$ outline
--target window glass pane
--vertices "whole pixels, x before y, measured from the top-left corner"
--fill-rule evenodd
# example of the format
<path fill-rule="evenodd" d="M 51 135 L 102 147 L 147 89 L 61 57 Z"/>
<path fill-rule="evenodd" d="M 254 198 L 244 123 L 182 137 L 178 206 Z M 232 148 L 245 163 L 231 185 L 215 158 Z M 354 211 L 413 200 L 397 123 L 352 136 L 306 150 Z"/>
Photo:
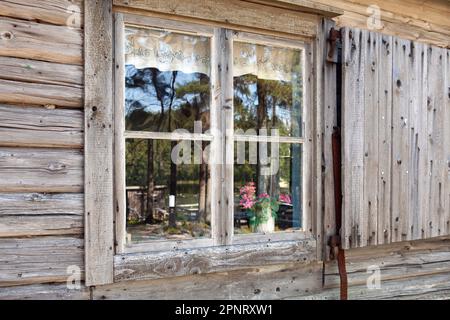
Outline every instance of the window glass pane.
<path fill-rule="evenodd" d="M 302 51 L 294 49 L 273 47 L 239 42 L 234 42 L 234 85 L 235 127 L 236 135 L 246 131 L 258 133 L 262 135 L 270 135 L 272 129 L 277 129 L 280 136 L 301 137 L 301 116 L 303 92 L 302 81 Z M 260 132 L 261 129 L 267 129 L 267 133 Z"/>
<path fill-rule="evenodd" d="M 131 139 L 126 141 L 127 227 L 127 233 L 133 243 L 149 240 L 180 240 L 198 238 L 206 238 L 211 236 L 210 226 L 211 222 L 210 198 L 210 175 L 206 157 L 202 161 L 202 155 L 206 153 L 209 148 L 207 142 L 175 142 L 159 140 L 149 140 Z M 175 195 L 175 207 L 173 212 L 170 208 L 170 195 Z M 153 201 L 147 201 L 152 197 Z"/>
<path fill-rule="evenodd" d="M 237 156 L 234 172 L 235 214 L 234 218 L 235 234 L 252 233 L 267 233 L 297 229 L 301 229 L 302 203 L 302 144 L 271 144 L 267 145 L 268 152 L 260 152 L 265 144 L 247 143 L 239 142 L 234 145 Z M 245 157 L 239 155 L 245 153 Z M 247 145 L 244 150 L 243 144 Z"/>
<path fill-rule="evenodd" d="M 197 133 L 203 133 L 210 128 L 210 85 L 211 43 L 210 38 L 158 30 L 132 27 L 126 27 L 125 31 L 126 35 L 125 54 L 126 67 L 125 92 L 126 130 L 133 131 L 171 132 L 177 129 L 185 129 L 192 133 L 194 133 L 194 121 L 202 121 L 202 131 Z"/>

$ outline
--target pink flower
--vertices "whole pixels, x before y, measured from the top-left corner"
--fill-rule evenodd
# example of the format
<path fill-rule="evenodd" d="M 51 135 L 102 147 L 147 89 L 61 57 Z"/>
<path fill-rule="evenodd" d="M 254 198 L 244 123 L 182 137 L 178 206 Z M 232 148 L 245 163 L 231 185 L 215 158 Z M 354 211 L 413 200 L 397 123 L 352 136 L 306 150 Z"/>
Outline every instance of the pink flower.
<path fill-rule="evenodd" d="M 254 206 L 256 201 L 255 200 L 256 188 L 254 183 L 250 182 L 240 189 L 240 206 L 244 209 L 250 209 Z"/>
<path fill-rule="evenodd" d="M 259 198 L 262 199 L 270 199 L 270 197 L 267 193 L 263 193 L 259 195 Z"/>
<path fill-rule="evenodd" d="M 290 196 L 285 194 L 280 194 L 279 199 L 280 202 L 287 204 L 292 204 L 292 201 Z"/>

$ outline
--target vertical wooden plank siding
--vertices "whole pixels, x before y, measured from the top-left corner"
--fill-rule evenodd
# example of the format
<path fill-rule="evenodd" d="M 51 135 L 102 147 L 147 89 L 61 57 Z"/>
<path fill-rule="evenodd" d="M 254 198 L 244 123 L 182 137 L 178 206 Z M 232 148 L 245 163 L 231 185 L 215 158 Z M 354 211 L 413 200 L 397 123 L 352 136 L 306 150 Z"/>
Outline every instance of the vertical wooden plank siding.
<path fill-rule="evenodd" d="M 430 214 L 429 209 L 429 186 L 430 180 L 428 154 L 428 123 L 427 119 L 428 111 L 428 97 L 427 93 L 428 83 L 428 64 L 429 45 L 422 45 L 420 61 L 421 86 L 419 111 L 421 120 L 417 129 L 418 137 L 419 166 L 418 171 L 418 194 L 422 195 L 418 199 L 417 205 L 420 216 L 419 219 L 419 238 L 429 237 L 428 228 L 428 218 Z"/>
<path fill-rule="evenodd" d="M 367 46 L 365 51 L 364 84 L 364 157 L 364 204 L 363 211 L 367 217 L 367 225 L 360 225 L 363 232 L 363 241 L 362 245 L 376 245 L 378 241 L 377 239 L 378 205 L 377 197 L 378 185 L 378 157 L 379 153 L 378 148 L 378 140 L 373 138 L 378 136 L 378 115 L 379 111 L 378 100 L 378 88 L 379 84 L 378 79 L 380 70 L 378 66 L 379 60 L 379 53 L 378 49 L 380 42 L 380 34 L 367 32 Z"/>
<path fill-rule="evenodd" d="M 410 121 L 410 129 L 409 133 L 410 145 L 410 156 L 409 173 L 409 190 L 410 198 L 409 219 L 409 224 L 407 227 L 407 239 L 418 239 L 420 236 L 420 231 L 419 218 L 420 214 L 418 208 L 418 200 L 420 196 L 418 183 L 419 179 L 420 147 L 419 149 L 419 131 L 421 124 L 421 109 L 420 111 L 422 90 L 421 89 L 422 80 L 421 67 L 421 62 L 422 44 L 416 43 L 410 43 L 411 52 L 409 57 L 410 83 L 410 95 L 409 99 Z"/>
<path fill-rule="evenodd" d="M 379 60 L 377 68 L 379 68 L 378 99 L 378 106 L 379 110 L 378 115 L 378 153 L 379 157 L 378 162 L 378 224 L 378 244 L 391 243 L 391 160 L 392 132 L 391 124 L 392 122 L 392 72 L 393 56 L 392 52 L 393 46 L 393 40 L 392 36 L 380 35 L 381 44 L 379 46 Z"/>
<path fill-rule="evenodd" d="M 345 29 L 344 41 L 343 66 L 344 77 L 343 78 L 343 136 L 344 154 L 343 163 L 344 203 L 343 229 L 344 239 L 343 244 L 345 248 L 353 247 L 357 247 L 366 242 L 367 233 L 361 232 L 360 228 L 365 224 L 363 207 L 363 172 L 364 126 L 364 80 L 365 56 L 363 53 L 367 45 L 367 33 L 363 31 L 355 29 L 353 30 Z"/>
<path fill-rule="evenodd" d="M 393 137 L 392 152 L 393 156 L 392 173 L 392 220 L 393 234 L 392 241 L 395 242 L 406 240 L 407 236 L 407 228 L 410 206 L 410 196 L 408 191 L 409 183 L 410 144 L 409 133 L 411 120 L 409 114 L 410 107 L 409 103 L 410 93 L 410 75 L 409 64 L 410 48 L 409 41 L 401 39 L 395 39 L 394 44 L 393 79 L 394 83 L 393 96 L 393 117 L 392 121 L 393 129 Z"/>
<path fill-rule="evenodd" d="M 113 28 L 112 0 L 85 0 L 85 115 L 86 119 L 85 128 L 85 219 L 86 223 L 85 242 L 86 286 L 109 284 L 113 282 L 113 257 L 114 251 L 113 228 L 113 137 L 113 115 L 112 86 Z"/>
<path fill-rule="evenodd" d="M 443 160 L 444 145 L 443 128 L 444 122 L 442 85 L 444 81 L 443 76 L 443 58 L 441 49 L 430 47 L 429 50 L 428 95 L 428 133 L 430 173 L 430 188 L 429 192 L 430 202 L 430 216 L 428 228 L 429 236 L 434 237 L 440 235 L 441 231 L 440 218 L 443 214 L 443 168 L 442 164 Z"/>
<path fill-rule="evenodd" d="M 343 96 L 344 178 L 344 244 L 346 248 L 412 240 L 449 235 L 449 205 L 450 147 L 450 113 L 449 109 L 450 94 L 448 74 L 448 50 L 394 37 L 356 29 L 346 29 L 344 40 Z"/>

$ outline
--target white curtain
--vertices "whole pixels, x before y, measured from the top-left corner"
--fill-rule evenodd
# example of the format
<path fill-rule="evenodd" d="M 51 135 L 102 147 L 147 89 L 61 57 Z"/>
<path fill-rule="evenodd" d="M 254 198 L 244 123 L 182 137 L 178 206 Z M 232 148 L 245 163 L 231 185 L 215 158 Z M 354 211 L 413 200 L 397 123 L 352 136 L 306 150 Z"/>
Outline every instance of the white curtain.
<path fill-rule="evenodd" d="M 202 73 L 210 76 L 211 64 L 211 39 L 206 37 L 191 35 L 186 35 L 164 31 L 131 27 L 126 27 L 126 64 L 134 65 L 137 69 L 150 68 L 156 68 L 162 71 L 180 71 L 186 73 Z M 256 75 L 260 79 L 286 81 L 292 81 L 293 76 L 299 76 L 301 56 L 300 50 L 259 45 L 241 42 L 234 42 L 234 77 L 250 74 Z"/>
<path fill-rule="evenodd" d="M 126 27 L 126 43 L 125 50 L 126 64 L 133 65 L 138 69 L 151 68 L 156 68 L 163 72 L 168 71 L 180 71 L 186 73 L 202 73 L 210 76 L 211 60 L 211 50 L 210 39 L 206 37 L 179 34 L 170 32 L 156 30 Z"/>
<path fill-rule="evenodd" d="M 260 79 L 285 81 L 289 82 L 292 81 L 292 77 L 300 71 L 300 51 L 288 48 L 282 48 L 258 45 L 241 42 L 235 42 L 234 47 L 234 76 L 236 77 L 248 74 L 256 75 Z"/>

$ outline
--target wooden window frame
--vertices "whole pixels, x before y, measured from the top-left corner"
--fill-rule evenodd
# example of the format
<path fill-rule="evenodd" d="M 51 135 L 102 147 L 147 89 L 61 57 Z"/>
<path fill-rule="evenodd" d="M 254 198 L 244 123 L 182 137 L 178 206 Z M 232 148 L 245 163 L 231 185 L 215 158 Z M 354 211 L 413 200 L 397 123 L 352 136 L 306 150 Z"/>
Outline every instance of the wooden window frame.
<path fill-rule="evenodd" d="M 124 149 L 124 144 L 117 141 L 117 136 L 124 125 L 124 117 L 114 117 L 117 100 L 124 85 L 122 79 L 119 61 L 114 60 L 115 52 L 122 50 L 123 43 L 113 40 L 121 34 L 117 25 L 124 22 L 120 15 L 114 17 L 113 11 L 124 14 L 128 12 L 112 5 L 113 0 L 85 1 L 85 197 L 85 286 L 102 285 L 127 280 L 154 279 L 192 274 L 228 271 L 257 266 L 321 260 L 323 248 L 322 185 L 322 148 L 323 76 L 321 71 L 324 67 L 326 40 L 324 30 L 320 30 L 320 19 L 317 15 L 317 27 L 309 35 L 280 32 L 263 28 L 242 27 L 223 23 L 208 23 L 200 19 L 198 25 L 214 26 L 215 37 L 225 43 L 222 51 L 231 51 L 233 46 L 233 32 L 225 28 L 231 27 L 258 37 L 268 36 L 288 44 L 294 41 L 305 41 L 306 46 L 305 75 L 304 81 L 308 92 L 305 96 L 304 120 L 306 124 L 303 141 L 307 154 L 304 170 L 310 172 L 304 185 L 303 192 L 308 202 L 304 204 L 303 232 L 271 234 L 232 238 L 233 224 L 233 210 L 228 210 L 229 214 L 220 216 L 214 222 L 218 231 L 214 237 L 212 246 L 200 239 L 196 248 L 192 249 L 188 241 L 161 244 L 159 252 L 148 252 L 147 244 L 124 253 L 115 250 L 123 244 L 116 236 L 116 229 L 125 227 L 125 215 L 118 215 L 125 204 L 119 200 L 124 197 L 120 183 L 125 183 L 123 175 L 114 174 L 124 169 L 121 163 L 114 160 L 116 150 Z M 233 87 L 218 85 L 226 80 L 233 62 L 232 56 L 223 54 L 215 58 L 214 67 L 220 69 L 213 95 L 218 105 L 225 106 L 234 96 Z M 141 10 L 132 14 L 143 14 L 138 18 L 150 17 L 171 20 L 171 15 Z M 232 170 L 221 167 L 219 183 L 228 179 Z M 225 198 L 215 204 L 222 209 L 233 208 L 233 204 Z M 225 108 L 223 119 L 233 120 L 232 110 Z M 234 137 L 220 135 L 221 143 L 234 141 Z M 231 194 L 234 186 L 229 183 L 224 188 Z M 179 20 L 196 23 L 195 18 L 183 18 Z M 220 150 L 216 156 L 226 157 Z M 178 19 L 172 22 L 175 26 L 179 24 Z"/>
<path fill-rule="evenodd" d="M 115 59 L 116 63 L 115 80 L 115 155 L 114 159 L 115 169 L 115 197 L 118 210 L 116 210 L 116 254 L 149 253 L 178 249 L 194 249 L 224 245 L 263 243 L 278 241 L 290 241 L 307 239 L 308 235 L 303 226 L 300 230 L 264 234 L 234 235 L 234 201 L 226 200 L 234 197 L 234 143 L 238 141 L 271 141 L 270 137 L 234 135 L 234 107 L 229 102 L 234 96 L 232 67 L 233 45 L 235 41 L 287 48 L 298 49 L 302 51 L 303 78 L 306 79 L 311 63 L 307 59 L 310 43 L 289 40 L 257 34 L 170 20 L 129 14 L 115 13 Z M 124 103 L 125 88 L 124 83 L 124 30 L 126 26 L 162 29 L 186 34 L 192 33 L 198 36 L 205 36 L 211 38 L 211 92 L 213 96 L 211 100 L 211 129 L 213 134 L 181 134 L 175 136 L 171 133 L 131 132 L 125 130 Z M 184 240 L 156 240 L 135 244 L 126 244 L 125 196 L 125 140 L 130 138 L 164 140 L 211 141 L 213 150 L 212 154 L 221 157 L 224 161 L 214 162 L 222 165 L 211 165 L 212 195 L 211 203 L 212 237 L 208 238 Z M 302 166 L 306 168 L 310 151 L 304 137 L 310 129 L 307 119 L 309 88 L 307 81 L 303 81 L 303 92 L 302 137 L 277 137 L 277 142 L 291 144 L 301 144 L 303 148 Z M 221 64 L 218 59 L 229 60 L 229 73 L 220 75 L 215 65 Z M 310 209 L 303 205 L 302 221 L 307 221 L 306 217 Z M 312 172 L 304 171 L 302 177 L 304 186 Z M 309 203 L 306 193 L 302 191 L 303 203 Z M 214 136 L 215 129 L 222 132 L 222 136 Z M 225 195 L 225 198 L 217 199 L 216 195 Z M 218 95 L 216 88 L 223 88 Z M 221 180 L 225 183 L 213 183 Z M 224 157 L 223 152 L 227 155 L 228 159 Z"/>
<path fill-rule="evenodd" d="M 123 45 L 125 41 L 124 31 L 126 26 L 161 29 L 188 34 L 192 33 L 197 36 L 204 36 L 211 39 L 211 48 L 213 52 L 215 33 L 215 28 L 159 18 L 152 18 L 129 14 L 115 13 L 115 55 L 116 67 L 114 85 L 115 83 L 115 109 L 114 113 L 115 121 L 115 149 L 114 153 L 115 173 L 115 202 L 117 206 L 115 231 L 116 237 L 116 254 L 122 254 L 140 252 L 155 252 L 177 248 L 185 248 L 207 247 L 214 245 L 214 237 L 188 240 L 184 241 L 174 240 L 158 240 L 135 244 L 126 244 L 126 189 L 125 139 L 161 140 L 170 141 L 178 140 L 189 141 L 214 141 L 214 136 L 210 134 L 182 133 L 178 134 L 169 132 L 151 132 L 125 131 L 125 125 L 124 96 L 125 98 L 124 71 L 125 61 Z M 211 209 L 212 223 L 212 229 L 214 225 L 214 218 L 218 216 L 213 205 Z M 211 170 L 211 180 L 216 180 L 217 171 Z M 211 131 L 217 128 L 217 121 L 211 121 Z M 211 83 L 216 77 L 215 70 L 211 69 Z M 212 103 L 211 108 L 211 115 L 216 111 Z"/>

